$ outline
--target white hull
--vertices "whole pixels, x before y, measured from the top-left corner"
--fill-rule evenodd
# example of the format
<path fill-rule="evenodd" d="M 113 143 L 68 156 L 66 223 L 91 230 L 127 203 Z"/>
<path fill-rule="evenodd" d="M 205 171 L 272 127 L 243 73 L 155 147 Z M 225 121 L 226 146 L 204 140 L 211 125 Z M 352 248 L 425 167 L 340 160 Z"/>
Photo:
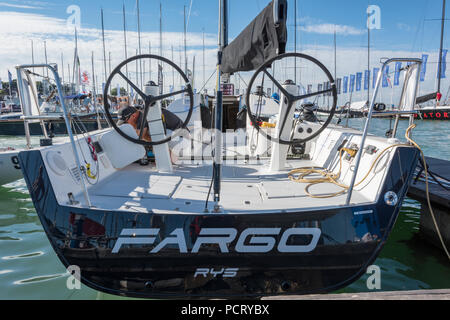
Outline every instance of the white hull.
<path fill-rule="evenodd" d="M 0 186 L 13 182 L 23 177 L 22 172 L 18 163 L 18 155 L 21 150 L 10 150 L 6 151 L 0 151 Z"/>

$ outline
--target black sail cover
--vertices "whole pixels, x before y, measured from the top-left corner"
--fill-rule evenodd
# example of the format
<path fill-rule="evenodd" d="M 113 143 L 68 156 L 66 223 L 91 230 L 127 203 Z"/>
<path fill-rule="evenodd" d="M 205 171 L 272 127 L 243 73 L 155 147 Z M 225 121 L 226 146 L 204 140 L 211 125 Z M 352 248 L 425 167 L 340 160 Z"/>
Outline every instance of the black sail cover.
<path fill-rule="evenodd" d="M 260 66 L 267 60 L 285 52 L 287 37 L 286 19 L 287 5 L 287 0 L 273 0 L 242 32 L 242 33 L 223 50 L 222 63 L 221 72 L 232 74 L 236 72 L 256 70 Z"/>

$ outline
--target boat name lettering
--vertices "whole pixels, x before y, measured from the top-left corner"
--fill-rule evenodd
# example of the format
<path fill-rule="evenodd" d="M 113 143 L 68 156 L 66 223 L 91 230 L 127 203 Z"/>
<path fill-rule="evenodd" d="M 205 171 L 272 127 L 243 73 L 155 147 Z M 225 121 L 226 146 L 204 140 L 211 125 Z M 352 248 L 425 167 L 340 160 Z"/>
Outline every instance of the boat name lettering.
<path fill-rule="evenodd" d="M 373 210 L 363 210 L 365 211 L 360 211 L 354 212 L 354 215 L 358 215 L 369 214 L 373 213 Z"/>
<path fill-rule="evenodd" d="M 304 253 L 313 251 L 316 247 L 322 232 L 319 228 L 290 228 L 285 230 L 279 238 L 282 228 L 248 228 L 241 232 L 234 248 L 235 252 L 244 253 L 266 253 L 271 251 L 276 247 L 279 253 Z M 213 244 L 217 245 L 221 253 L 229 253 L 229 249 L 228 245 L 237 238 L 238 232 L 235 228 L 205 228 L 201 230 L 192 248 L 189 252 L 183 229 L 179 228 L 174 230 L 169 236 L 162 239 L 149 253 L 154 254 L 159 252 L 164 248 L 168 246 L 177 246 L 180 253 L 198 253 L 203 245 L 209 245 Z M 123 246 L 128 245 L 150 245 L 154 243 L 158 234 L 160 234 L 160 229 L 157 228 L 153 229 L 123 229 L 113 248 L 112 253 L 118 253 Z M 295 244 L 288 240 L 295 236 L 306 236 L 311 238 L 308 243 Z M 279 239 L 278 246 L 276 240 Z"/>

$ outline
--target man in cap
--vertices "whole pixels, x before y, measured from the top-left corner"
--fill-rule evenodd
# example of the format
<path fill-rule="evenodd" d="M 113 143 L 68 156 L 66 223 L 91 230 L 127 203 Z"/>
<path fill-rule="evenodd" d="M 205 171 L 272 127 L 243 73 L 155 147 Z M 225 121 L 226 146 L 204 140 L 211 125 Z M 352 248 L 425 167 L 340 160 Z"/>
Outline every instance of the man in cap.
<path fill-rule="evenodd" d="M 123 108 L 119 112 L 119 120 L 117 124 L 120 125 L 124 123 L 127 123 L 133 126 L 139 136 L 142 122 L 142 112 L 136 108 L 131 106 Z M 164 108 L 162 110 L 163 122 L 166 130 L 176 131 L 177 130 L 183 128 L 183 121 L 177 116 L 171 112 Z M 149 128 L 146 120 L 144 129 L 143 138 L 146 141 L 151 141 L 149 134 Z"/>

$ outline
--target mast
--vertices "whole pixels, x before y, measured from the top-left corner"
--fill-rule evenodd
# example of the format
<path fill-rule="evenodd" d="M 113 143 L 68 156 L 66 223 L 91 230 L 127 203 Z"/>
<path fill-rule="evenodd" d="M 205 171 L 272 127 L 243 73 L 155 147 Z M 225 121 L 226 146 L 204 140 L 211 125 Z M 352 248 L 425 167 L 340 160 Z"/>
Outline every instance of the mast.
<path fill-rule="evenodd" d="M 32 64 L 36 63 L 34 61 L 34 47 L 33 40 L 31 40 L 31 50 L 32 60 Z"/>
<path fill-rule="evenodd" d="M 111 56 L 111 52 L 109 50 L 109 73 L 110 75 L 112 71 L 111 64 L 111 60 L 112 60 Z"/>
<path fill-rule="evenodd" d="M 44 41 L 44 49 L 45 59 L 45 63 L 48 64 L 47 51 L 46 41 Z M 46 69 L 47 79 L 48 77 L 48 68 L 46 68 Z"/>
<path fill-rule="evenodd" d="M 336 33 L 336 29 L 335 27 L 334 34 L 334 80 L 337 81 L 336 79 L 337 77 L 337 42 Z"/>
<path fill-rule="evenodd" d="M 61 53 L 61 65 L 62 79 L 63 89 L 64 87 L 64 81 L 65 83 L 64 74 L 64 56 L 62 51 Z"/>
<path fill-rule="evenodd" d="M 172 90 L 175 91 L 175 75 L 174 71 L 175 71 L 173 67 L 172 70 Z M 173 44 L 171 47 L 171 57 L 172 61 L 176 61 L 174 59 L 174 53 Z"/>
<path fill-rule="evenodd" d="M 204 86 L 206 82 L 205 67 L 205 39 L 204 28 L 202 33 L 203 55 L 203 86 Z"/>
<path fill-rule="evenodd" d="M 140 56 L 142 52 L 141 47 L 141 39 L 140 20 L 140 15 L 139 0 L 136 0 L 137 10 L 137 16 L 138 26 L 137 24 L 138 30 L 138 42 L 139 54 Z M 139 68 L 140 67 L 140 85 L 141 89 L 143 87 L 142 68 L 142 61 L 140 58 Z"/>
<path fill-rule="evenodd" d="M 219 25 L 218 46 L 219 50 L 218 55 L 217 73 L 216 94 L 215 119 L 215 146 L 213 170 L 214 194 L 214 203 L 215 201 L 214 211 L 219 213 L 220 209 L 219 205 L 221 189 L 222 159 L 222 115 L 223 97 L 221 87 L 221 67 L 223 50 L 228 44 L 228 31 L 227 0 L 219 0 Z"/>
<path fill-rule="evenodd" d="M 97 121 L 97 125 L 99 130 L 102 129 L 101 123 L 100 120 L 100 115 L 98 111 L 97 104 L 96 82 L 94 63 L 94 54 L 93 50 L 91 55 L 92 75 L 92 79 L 93 83 L 92 84 L 92 97 L 94 109 L 97 115 L 96 117 Z"/>
<path fill-rule="evenodd" d="M 163 94 L 164 86 L 163 72 L 162 69 L 163 67 L 161 61 L 158 66 L 158 79 L 160 83 L 158 83 L 161 96 Z M 159 54 L 162 58 L 163 54 L 163 45 L 162 26 L 162 5 L 160 1 L 160 43 Z"/>
<path fill-rule="evenodd" d="M 104 21 L 103 10 L 102 8 L 101 10 L 101 16 L 102 34 L 103 51 L 104 63 L 104 83 L 106 83 L 107 79 L 107 73 L 106 56 L 105 39 Z"/>
<path fill-rule="evenodd" d="M 152 61 L 150 58 L 149 65 L 149 70 L 150 80 L 154 80 L 152 78 Z M 151 43 L 149 40 L 149 52 L 150 56 L 152 54 Z"/>
<path fill-rule="evenodd" d="M 123 22 L 124 40 L 124 52 L 125 60 L 129 59 L 128 58 L 127 47 L 127 34 L 126 21 L 126 17 L 125 6 L 123 2 Z M 127 78 L 129 77 L 128 68 L 128 64 L 126 64 L 126 74 Z M 127 93 L 129 97 L 129 85 L 127 81 Z"/>
<path fill-rule="evenodd" d="M 297 53 L 297 0 L 294 0 L 294 52 Z M 294 59 L 294 81 L 297 86 L 297 62 L 295 57 Z"/>
<path fill-rule="evenodd" d="M 70 64 L 68 64 L 68 71 L 69 87 L 69 93 L 72 94 L 72 86 L 71 77 L 70 68 Z"/>
<path fill-rule="evenodd" d="M 186 19 L 186 6 L 184 6 L 184 52 L 185 70 L 185 74 L 187 74 L 188 65 L 187 60 L 187 43 L 186 34 L 187 30 Z"/>
<path fill-rule="evenodd" d="M 367 94 L 367 100 L 369 104 L 370 102 L 370 28 L 369 23 L 367 23 L 368 39 L 368 56 L 367 65 L 369 72 L 369 84 Z M 366 19 L 369 19 L 369 15 L 368 18 Z"/>
<path fill-rule="evenodd" d="M 441 27 L 441 32 L 440 45 L 439 56 L 438 71 L 438 75 L 437 92 L 439 92 L 440 94 L 441 84 L 442 62 L 443 42 L 444 36 L 445 18 L 445 14 L 446 0 L 443 0 L 442 14 Z"/>

